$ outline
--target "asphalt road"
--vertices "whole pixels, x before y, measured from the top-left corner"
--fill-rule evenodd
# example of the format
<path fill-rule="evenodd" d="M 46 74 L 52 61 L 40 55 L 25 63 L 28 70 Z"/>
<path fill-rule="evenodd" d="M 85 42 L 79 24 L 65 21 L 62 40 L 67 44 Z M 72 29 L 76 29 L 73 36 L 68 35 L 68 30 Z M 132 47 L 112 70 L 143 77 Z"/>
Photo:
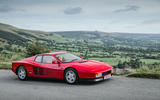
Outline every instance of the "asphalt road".
<path fill-rule="evenodd" d="M 69 85 L 63 82 L 64 81 L 49 79 L 41 79 L 33 78 L 35 79 L 30 79 L 27 81 L 20 81 L 11 71 L 7 70 L 0 70 L 0 100 L 160 100 L 160 80 L 148 79 L 133 78 L 119 77 L 115 76 L 108 80 L 102 82 L 94 83 L 82 82 L 78 84 L 74 85 Z"/>

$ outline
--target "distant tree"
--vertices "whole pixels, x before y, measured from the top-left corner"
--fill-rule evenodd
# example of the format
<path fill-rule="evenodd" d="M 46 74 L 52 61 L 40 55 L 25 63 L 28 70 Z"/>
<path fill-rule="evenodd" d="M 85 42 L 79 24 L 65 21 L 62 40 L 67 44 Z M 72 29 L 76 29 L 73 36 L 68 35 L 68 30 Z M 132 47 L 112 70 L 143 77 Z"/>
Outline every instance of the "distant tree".
<path fill-rule="evenodd" d="M 0 47 L 0 52 L 3 51 L 3 48 Z"/>
<path fill-rule="evenodd" d="M 4 46 L 4 49 L 7 50 L 11 50 L 11 46 L 8 44 Z"/>
<path fill-rule="evenodd" d="M 124 66 L 121 60 L 118 62 L 118 68 L 122 69 L 126 66 Z"/>
<path fill-rule="evenodd" d="M 28 42 L 26 48 L 26 57 L 28 57 L 33 56 L 37 54 L 50 52 L 49 48 L 44 44 L 41 43 L 36 41 L 37 42 Z"/>
<path fill-rule="evenodd" d="M 130 61 L 123 61 L 125 62 L 119 61 L 117 67 L 118 65 L 118 68 L 122 69 L 126 68 L 130 68 L 129 67 L 134 69 L 139 68 L 144 64 L 142 63 L 144 62 L 140 61 L 140 59 L 130 59 Z"/>
<path fill-rule="evenodd" d="M 84 57 L 86 59 L 88 59 L 88 50 L 86 50 Z"/>
<path fill-rule="evenodd" d="M 127 61 L 123 62 L 124 69 L 125 68 L 129 68 L 130 67 Z"/>
<path fill-rule="evenodd" d="M 141 63 L 140 59 L 134 59 L 136 60 L 132 59 L 129 61 L 129 66 L 130 64 L 131 68 L 140 68 L 142 65 L 142 61 Z"/>

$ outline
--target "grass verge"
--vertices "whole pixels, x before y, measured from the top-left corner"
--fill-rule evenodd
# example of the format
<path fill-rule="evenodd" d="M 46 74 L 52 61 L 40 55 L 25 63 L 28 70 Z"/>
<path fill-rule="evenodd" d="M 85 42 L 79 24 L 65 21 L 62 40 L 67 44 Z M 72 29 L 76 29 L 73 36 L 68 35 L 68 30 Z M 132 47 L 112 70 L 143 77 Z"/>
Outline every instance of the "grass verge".
<path fill-rule="evenodd" d="M 130 74 L 126 76 L 130 77 L 134 77 L 145 78 L 157 79 L 160 79 L 160 65 L 153 65 L 151 66 L 144 66 L 138 69 L 137 69 Z"/>
<path fill-rule="evenodd" d="M 0 64 L 0 69 L 11 69 L 11 64 Z"/>
<path fill-rule="evenodd" d="M 131 77 L 144 78 L 156 79 L 160 79 L 160 74 L 152 73 L 132 73 L 134 74 L 130 74 L 126 77 Z"/>

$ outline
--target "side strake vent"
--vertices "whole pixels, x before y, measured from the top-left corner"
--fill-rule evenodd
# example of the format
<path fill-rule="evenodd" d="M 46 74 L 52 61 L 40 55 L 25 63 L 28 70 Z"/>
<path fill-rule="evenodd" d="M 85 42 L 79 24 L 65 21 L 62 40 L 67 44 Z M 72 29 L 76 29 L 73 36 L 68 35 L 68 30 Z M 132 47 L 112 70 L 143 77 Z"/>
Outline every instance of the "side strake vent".
<path fill-rule="evenodd" d="M 33 67 L 33 72 L 37 75 L 43 75 L 43 68 L 35 67 Z"/>

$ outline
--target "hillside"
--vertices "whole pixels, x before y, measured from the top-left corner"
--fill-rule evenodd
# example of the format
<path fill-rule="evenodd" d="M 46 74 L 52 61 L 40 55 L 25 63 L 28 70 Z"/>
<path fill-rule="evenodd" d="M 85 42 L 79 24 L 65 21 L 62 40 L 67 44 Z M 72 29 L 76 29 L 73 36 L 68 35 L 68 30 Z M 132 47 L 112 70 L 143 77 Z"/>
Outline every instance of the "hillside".
<path fill-rule="evenodd" d="M 110 45 L 108 44 L 115 45 L 119 45 L 136 46 L 141 46 L 139 47 L 143 46 L 152 47 L 156 45 L 157 47 L 159 43 L 160 45 L 160 34 L 144 34 L 136 33 L 138 34 L 134 33 L 110 33 L 106 32 L 92 31 L 64 31 L 62 32 L 51 32 L 54 33 L 58 34 L 64 37 L 71 38 L 73 38 L 77 40 L 81 40 L 94 41 L 100 41 L 104 43 Z"/>
<path fill-rule="evenodd" d="M 41 41 L 45 41 L 47 42 L 49 40 L 57 40 L 58 42 L 58 38 L 60 38 L 64 40 L 65 42 L 65 38 L 61 37 L 60 35 L 47 33 L 48 32 L 36 31 L 30 30 L 20 29 L 10 25 L 0 23 L 0 43 L 7 44 L 11 44 L 9 45 L 13 44 L 17 45 L 24 46 L 26 42 L 36 40 Z"/>
<path fill-rule="evenodd" d="M 10 25 L 0 23 L 0 42 L 3 43 L 14 44 L 23 46 L 27 41 L 31 41 L 36 40 L 41 41 L 45 41 L 45 42 L 54 40 L 55 41 L 60 42 L 64 42 L 64 43 L 71 40 L 85 40 L 89 42 L 98 42 L 102 44 L 111 45 L 117 45 L 128 46 L 132 46 L 155 47 L 159 46 L 160 42 L 160 34 L 138 34 L 132 33 L 134 34 L 128 33 L 112 33 L 96 31 L 67 31 L 53 32 L 49 32 L 37 31 L 21 29 Z"/>
<path fill-rule="evenodd" d="M 118 48 L 120 47 L 124 49 L 128 48 L 131 49 L 143 48 L 144 49 L 156 49 L 160 48 L 160 34 L 148 34 L 122 33 L 114 33 L 95 31 L 68 31 L 52 32 L 48 32 L 29 30 L 22 29 L 9 25 L 0 23 L 0 43 L 1 43 L 0 47 L 4 48 L 3 47 L 8 44 L 11 45 L 25 46 L 26 42 L 31 41 L 41 41 L 46 43 L 52 46 L 56 45 L 58 47 L 59 45 L 59 49 L 61 49 L 67 45 L 78 46 L 83 46 L 84 48 L 87 46 L 86 43 L 91 46 L 98 46 L 99 48 L 106 47 L 111 47 Z"/>

